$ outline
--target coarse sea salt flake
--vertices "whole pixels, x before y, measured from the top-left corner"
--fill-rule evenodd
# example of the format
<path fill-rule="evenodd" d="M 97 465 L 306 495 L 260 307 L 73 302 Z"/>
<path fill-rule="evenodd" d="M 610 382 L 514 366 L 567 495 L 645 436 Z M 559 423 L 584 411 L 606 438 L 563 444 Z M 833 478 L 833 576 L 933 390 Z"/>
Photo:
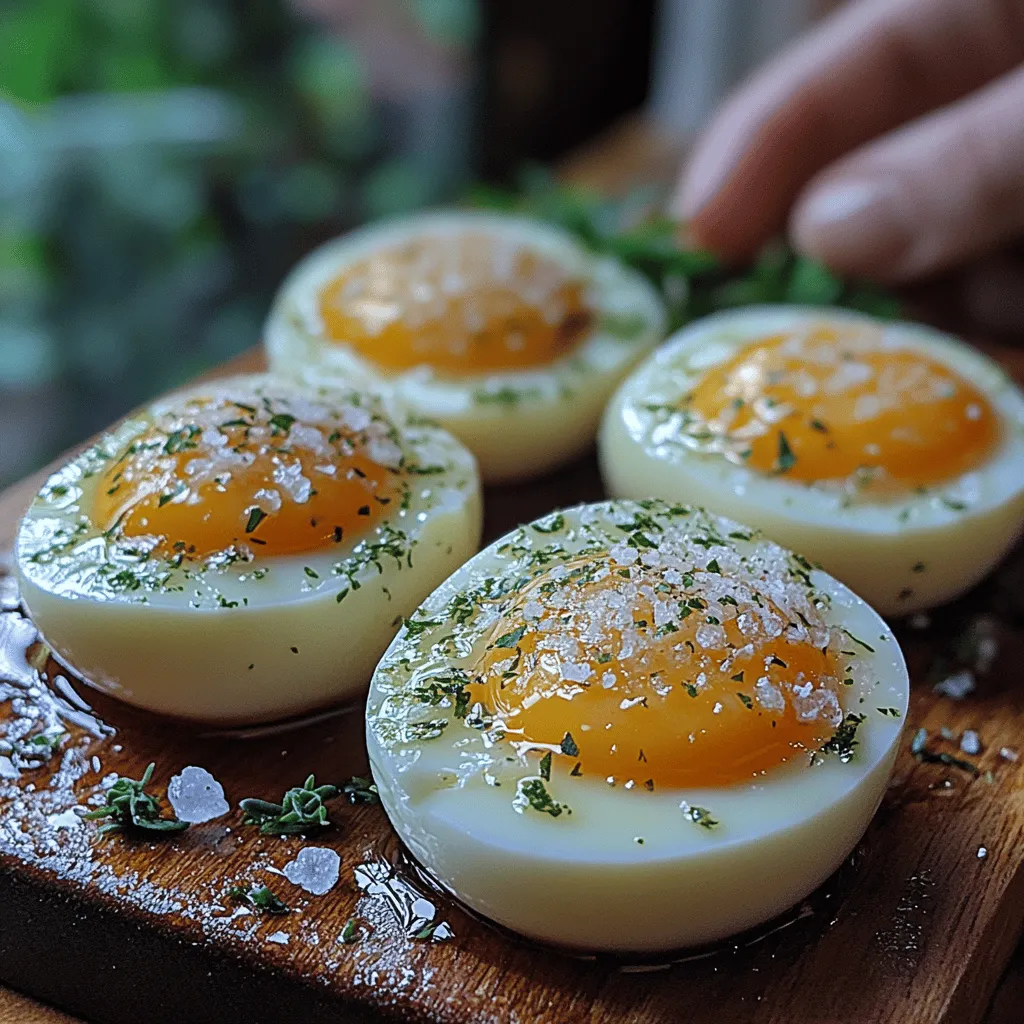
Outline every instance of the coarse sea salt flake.
<path fill-rule="evenodd" d="M 935 685 L 934 689 L 937 693 L 955 700 L 961 700 L 975 690 L 975 676 L 970 670 L 962 670 L 947 677 Z"/>
<path fill-rule="evenodd" d="M 179 820 L 194 824 L 204 823 L 224 815 L 230 810 L 230 806 L 226 800 L 222 786 L 207 770 L 196 766 L 188 766 L 182 770 L 181 774 L 173 777 L 168 785 L 167 796 L 176 816 Z"/>
<path fill-rule="evenodd" d="M 337 884 L 340 874 L 341 857 L 331 848 L 308 846 L 299 851 L 295 859 L 285 865 L 284 874 L 289 881 L 314 895 L 323 895 L 329 891 Z"/>

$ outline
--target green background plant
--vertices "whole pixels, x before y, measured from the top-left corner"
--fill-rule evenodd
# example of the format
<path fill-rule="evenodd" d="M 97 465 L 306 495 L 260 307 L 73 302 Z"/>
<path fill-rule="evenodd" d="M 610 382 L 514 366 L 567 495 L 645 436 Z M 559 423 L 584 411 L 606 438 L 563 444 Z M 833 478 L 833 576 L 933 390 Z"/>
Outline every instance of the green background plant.
<path fill-rule="evenodd" d="M 444 128 L 433 147 L 414 132 L 418 112 L 396 110 L 372 91 L 372 68 L 346 39 L 299 20 L 281 0 L 0 0 L 0 404 L 0 483 L 27 470 L 146 398 L 255 343 L 270 296 L 289 266 L 322 238 L 364 219 L 414 208 L 459 189 L 465 173 L 468 85 L 447 104 Z M 476 33 L 476 0 L 395 0 L 430 42 L 469 49 Z"/>

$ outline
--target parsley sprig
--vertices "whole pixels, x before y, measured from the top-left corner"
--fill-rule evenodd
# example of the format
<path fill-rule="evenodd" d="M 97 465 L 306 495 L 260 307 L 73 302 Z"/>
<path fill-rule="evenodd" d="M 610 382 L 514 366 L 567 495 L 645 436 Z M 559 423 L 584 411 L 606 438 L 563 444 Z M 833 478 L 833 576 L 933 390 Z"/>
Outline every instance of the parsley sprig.
<path fill-rule="evenodd" d="M 521 175 L 518 189 L 509 191 L 480 186 L 468 196 L 473 206 L 525 213 L 553 223 L 574 234 L 593 251 L 615 257 L 646 276 L 661 293 L 669 310 L 671 330 L 718 310 L 765 303 L 844 306 L 890 320 L 900 316 L 900 305 L 890 294 L 870 284 L 841 280 L 822 264 L 797 254 L 781 241 L 767 245 L 752 264 L 740 270 L 725 267 L 709 252 L 680 247 L 678 223 L 651 213 L 663 198 L 656 190 L 642 189 L 615 200 L 591 191 L 558 183 L 545 168 L 530 167 Z"/>
<path fill-rule="evenodd" d="M 87 819 L 96 820 L 104 818 L 111 819 L 98 828 L 98 834 L 103 835 L 118 831 L 122 831 L 155 836 L 181 832 L 188 828 L 189 824 L 174 817 L 162 818 L 160 805 L 155 797 L 145 792 L 145 788 L 151 780 L 156 763 L 150 763 L 139 781 L 123 777 L 118 778 L 107 792 L 107 801 L 105 805 L 82 816 Z"/>
<path fill-rule="evenodd" d="M 316 786 L 314 775 L 310 775 L 302 787 L 294 787 L 286 791 L 280 804 L 254 798 L 243 799 L 239 806 L 243 813 L 242 823 L 246 825 L 258 825 L 261 834 L 277 836 L 307 834 L 329 827 L 330 823 L 325 802 L 339 795 L 340 791 L 338 787 L 328 784 Z"/>

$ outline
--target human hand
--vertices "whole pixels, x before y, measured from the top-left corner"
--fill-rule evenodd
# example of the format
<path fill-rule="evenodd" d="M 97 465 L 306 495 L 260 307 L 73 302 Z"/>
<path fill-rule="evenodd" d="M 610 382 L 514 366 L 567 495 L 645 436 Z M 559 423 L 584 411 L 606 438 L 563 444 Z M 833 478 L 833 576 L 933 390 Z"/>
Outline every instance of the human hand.
<path fill-rule="evenodd" d="M 1024 325 L 1024 273 L 1016 275 L 1011 262 L 989 255 L 1024 234 L 1024 0 L 859 0 L 815 28 L 750 79 L 724 105 L 700 141 L 682 177 L 676 207 L 698 241 L 726 257 L 743 258 L 787 224 L 794 246 L 838 271 L 890 283 L 908 282 L 986 255 L 984 263 L 966 288 L 981 303 L 996 306 L 1005 320 L 1007 297 Z"/>

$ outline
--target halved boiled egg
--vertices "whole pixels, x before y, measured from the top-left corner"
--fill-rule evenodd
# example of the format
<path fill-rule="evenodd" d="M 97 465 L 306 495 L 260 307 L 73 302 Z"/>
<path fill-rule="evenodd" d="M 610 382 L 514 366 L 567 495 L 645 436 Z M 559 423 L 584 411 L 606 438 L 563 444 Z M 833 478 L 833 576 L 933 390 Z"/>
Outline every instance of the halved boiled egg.
<path fill-rule="evenodd" d="M 477 912 L 530 937 L 580 949 L 654 951 L 710 942 L 767 920 L 811 892 L 840 864 L 863 834 L 887 784 L 908 699 L 908 676 L 898 644 L 880 616 L 843 585 L 747 528 L 696 509 L 653 500 L 606 502 L 551 514 L 492 543 L 437 589 L 395 638 L 374 675 L 366 713 L 370 762 L 383 804 L 402 840 L 438 881 Z"/>
<path fill-rule="evenodd" d="M 265 339 L 270 368 L 320 383 L 334 376 L 392 392 L 417 413 L 438 421 L 474 451 L 486 482 L 532 477 L 576 456 L 593 443 L 603 407 L 620 379 L 664 336 L 665 316 L 659 296 L 644 278 L 610 258 L 594 256 L 564 232 L 523 217 L 452 211 L 418 216 L 364 229 L 330 242 L 301 262 L 282 286 L 266 326 Z"/>
<path fill-rule="evenodd" d="M 368 393 L 335 389 L 306 390 L 271 375 L 230 378 L 173 395 L 125 421 L 49 478 L 20 524 L 15 560 L 22 597 L 34 621 L 57 654 L 92 684 L 136 705 L 174 716 L 231 723 L 278 718 L 359 695 L 403 616 L 478 547 L 482 520 L 477 472 L 471 454 L 442 429 L 415 423 Z"/>
<path fill-rule="evenodd" d="M 835 309 L 752 308 L 710 317 L 681 331 L 630 376 L 608 407 L 599 444 L 603 478 L 612 495 L 690 501 L 761 528 L 769 536 L 815 560 L 885 614 L 906 613 L 949 600 L 979 581 L 1012 545 L 1024 521 L 1024 397 L 1002 369 L 973 348 L 947 335 L 915 324 L 890 324 Z"/>

